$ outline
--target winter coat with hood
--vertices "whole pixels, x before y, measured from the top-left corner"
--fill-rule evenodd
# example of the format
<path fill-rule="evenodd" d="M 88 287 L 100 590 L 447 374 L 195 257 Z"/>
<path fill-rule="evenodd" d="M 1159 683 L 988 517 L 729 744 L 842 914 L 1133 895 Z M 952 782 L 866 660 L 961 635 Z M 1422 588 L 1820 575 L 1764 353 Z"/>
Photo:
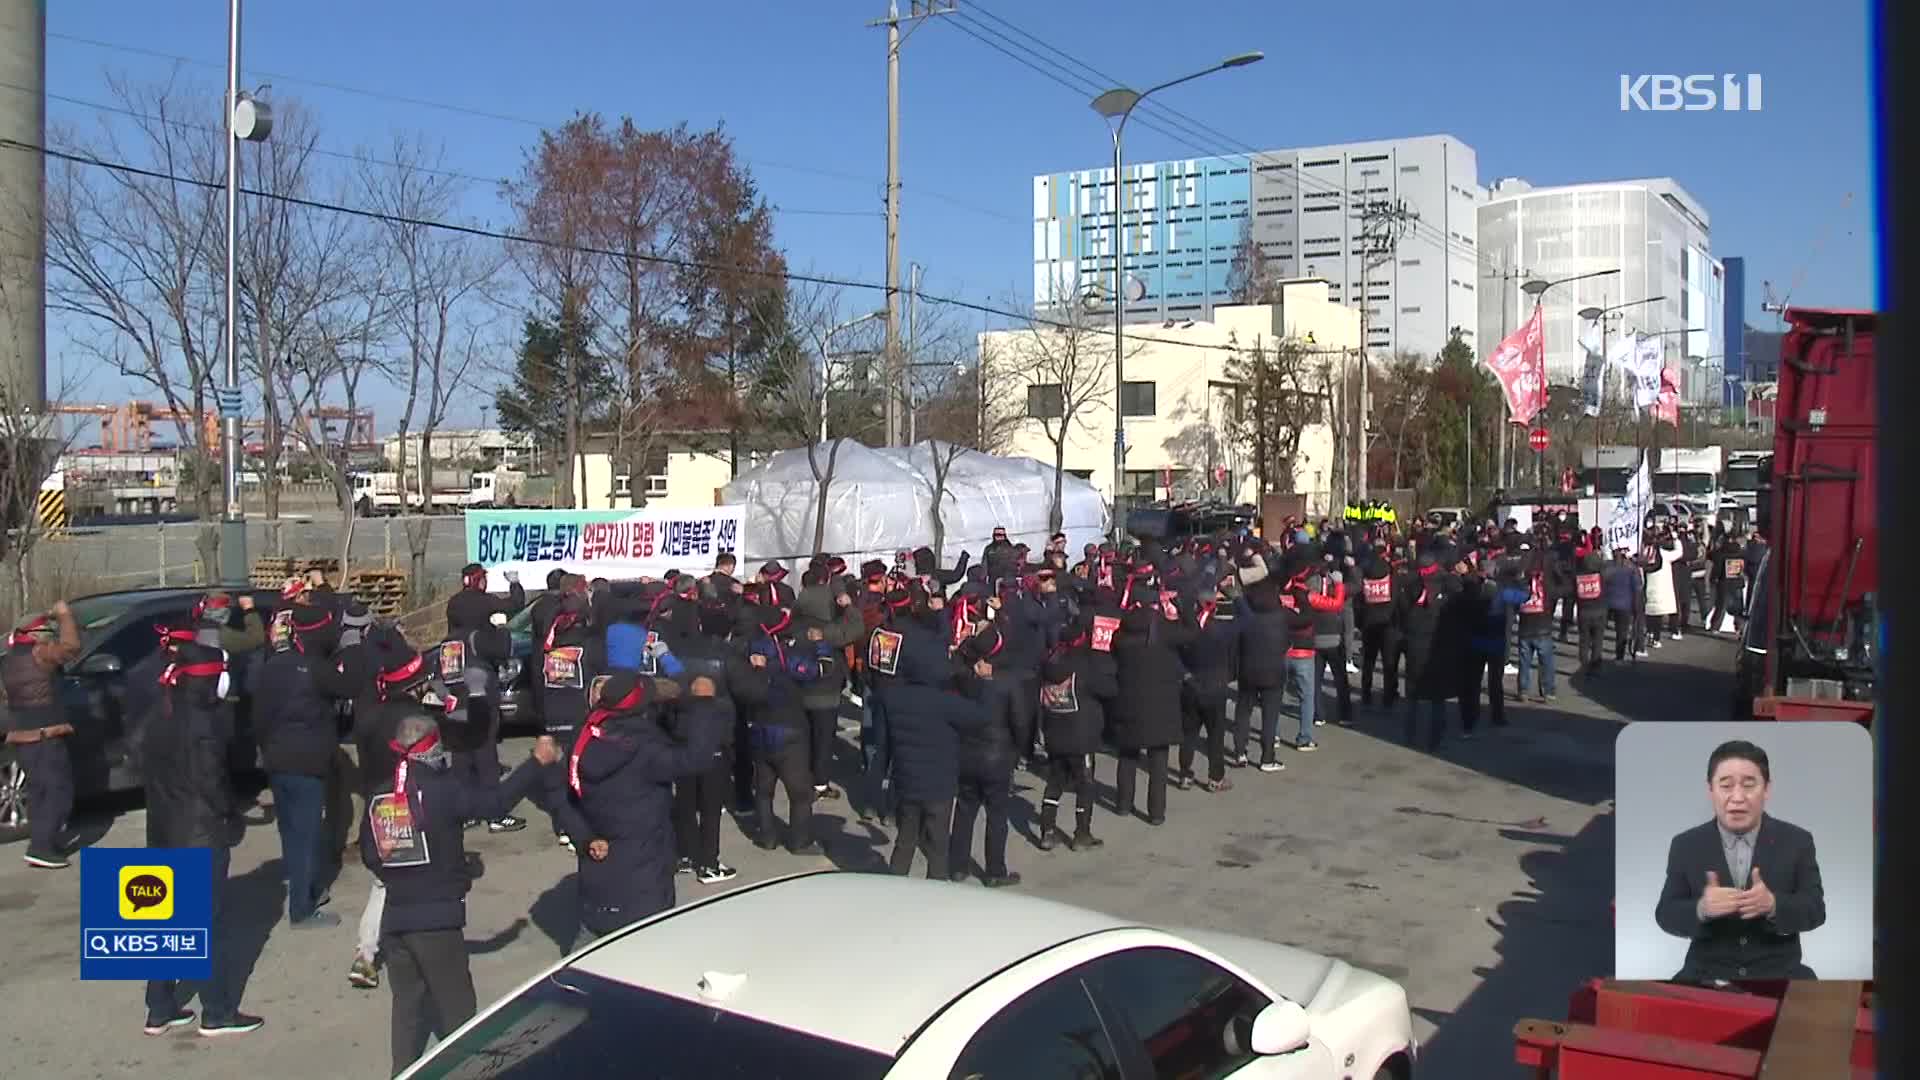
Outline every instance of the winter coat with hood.
<path fill-rule="evenodd" d="M 1610 612 L 1631 612 L 1635 610 L 1643 589 L 1643 578 L 1639 567 L 1629 561 L 1616 560 L 1607 564 L 1602 576 L 1606 605 Z"/>
<path fill-rule="evenodd" d="M 1464 661 L 1469 629 L 1456 610 L 1448 617 L 1461 590 L 1459 580 L 1425 555 L 1417 572 L 1417 585 L 1400 597 L 1410 698 L 1441 701 L 1458 695 L 1458 673 Z"/>
<path fill-rule="evenodd" d="M 865 623 L 860 611 L 851 601 L 844 605 L 839 604 L 839 596 L 850 596 L 837 585 L 815 583 L 802 587 L 796 602 L 796 626 L 804 643 L 808 628 L 819 628 L 826 650 L 820 654 L 820 676 L 802 688 L 802 705 L 809 710 L 833 709 L 838 707 L 849 676 L 847 649 L 862 640 L 865 634 Z"/>
<path fill-rule="evenodd" d="M 1179 743 L 1183 728 L 1182 693 L 1188 674 L 1180 651 L 1194 639 L 1195 629 L 1189 619 L 1168 620 L 1158 607 L 1137 607 L 1127 612 L 1113 641 L 1113 654 L 1118 672 L 1119 694 L 1115 701 L 1115 740 L 1122 749 L 1131 750 Z"/>
<path fill-rule="evenodd" d="M 753 616 L 758 632 L 748 640 L 744 650 L 750 674 L 733 687 L 737 703 L 747 706 L 748 727 L 755 749 L 769 754 L 785 751 L 805 738 L 807 721 L 803 696 L 806 687 L 820 679 L 822 655 L 831 652 L 824 643 L 792 638 L 792 613 L 786 610 L 755 607 Z M 762 658 L 759 665 L 752 663 L 755 656 Z"/>
<path fill-rule="evenodd" d="M 1016 737 L 1015 718 L 1011 695 L 1021 691 L 1022 684 L 999 666 L 1005 657 L 1004 641 L 996 628 L 990 624 L 955 648 L 953 660 L 955 689 L 964 696 L 978 703 L 985 713 L 984 723 L 959 731 L 958 760 L 961 776 L 995 777 L 1010 773 L 1014 766 Z M 993 670 L 989 677 L 981 678 L 971 669 L 975 661 L 985 661 Z"/>
<path fill-rule="evenodd" d="M 1196 702 L 1210 707 L 1224 704 L 1229 694 L 1229 684 L 1233 678 L 1239 653 L 1241 622 L 1233 605 L 1221 603 L 1212 597 L 1195 606 L 1192 622 L 1193 634 L 1181 649 L 1183 663 L 1191 677 L 1185 688 L 1186 695 Z"/>
<path fill-rule="evenodd" d="M 266 771 L 323 778 L 328 774 L 340 738 L 338 703 L 321 690 L 313 675 L 315 667 L 330 662 L 327 646 L 338 634 L 303 633 L 296 629 L 296 648 L 272 656 L 254 666 L 248 677 L 248 693 L 254 704 L 252 718 Z"/>
<path fill-rule="evenodd" d="M 382 865 L 372 828 L 361 828 L 359 840 L 362 863 L 387 886 L 381 933 L 398 933 L 465 928 L 465 897 L 473 881 L 464 853 L 464 823 L 473 820 L 496 820 L 505 816 L 545 778 L 544 768 L 530 757 L 494 787 L 452 773 L 449 758 L 444 752 L 425 759 L 409 756 L 403 786 L 396 788 L 397 763 L 405 748 L 389 746 L 387 772 L 370 777 L 369 792 L 405 798 L 427 845 L 429 861 L 419 866 L 387 867 Z M 403 703 L 415 714 L 424 708 L 416 701 Z"/>
<path fill-rule="evenodd" d="M 141 757 L 147 809 L 146 840 L 149 847 L 232 847 L 236 839 L 230 816 L 236 804 L 230 778 L 229 747 L 234 737 L 234 705 L 219 695 L 225 661 L 220 650 L 184 641 L 156 677 L 159 692 L 148 697 L 149 713 L 143 726 Z"/>
<path fill-rule="evenodd" d="M 1235 620 L 1240 626 L 1238 641 L 1238 669 L 1240 686 L 1244 689 L 1270 690 L 1283 686 L 1286 674 L 1284 660 L 1288 647 L 1292 612 L 1282 604 L 1280 594 L 1274 588 L 1248 588 L 1235 602 Z"/>
<path fill-rule="evenodd" d="M 986 706 L 955 691 L 944 633 L 924 622 L 904 631 L 896 677 L 882 689 L 891 741 L 894 790 L 899 801 L 938 804 L 957 797 L 960 733 L 980 726 L 989 721 Z"/>
<path fill-rule="evenodd" d="M 1069 630 L 1070 636 L 1041 667 L 1040 719 L 1048 755 L 1092 754 L 1099 749 L 1107 722 L 1103 702 L 1116 699 L 1119 693 L 1117 669 L 1112 654 L 1094 651 L 1089 645 L 1085 626 Z"/>
<path fill-rule="evenodd" d="M 1361 579 L 1352 591 L 1358 623 L 1363 627 L 1379 627 L 1391 625 L 1395 614 L 1394 594 L 1395 576 L 1390 562 L 1373 550 L 1362 565 Z"/>
<path fill-rule="evenodd" d="M 504 614 L 510 618 L 528 605 L 525 589 L 517 580 L 509 582 L 509 592 L 504 596 L 494 594 L 484 589 L 484 570 L 477 575 L 471 573 L 462 589 L 446 602 L 445 613 L 449 638 L 457 638 L 487 626 L 494 614 Z"/>
<path fill-rule="evenodd" d="M 568 794 L 557 814 L 563 833 L 576 839 L 581 920 L 586 929 L 601 935 L 674 906 L 676 856 L 672 818 L 674 781 L 705 771 L 735 726 L 733 707 L 724 697 L 693 697 L 681 692 L 671 705 L 655 700 L 663 683 L 626 674 L 607 681 L 602 692 L 603 705 L 595 708 L 562 767 L 569 770 Z M 587 851 L 590 838 L 607 841 L 606 858 L 595 861 Z M 669 732 L 669 709 L 682 737 Z"/>

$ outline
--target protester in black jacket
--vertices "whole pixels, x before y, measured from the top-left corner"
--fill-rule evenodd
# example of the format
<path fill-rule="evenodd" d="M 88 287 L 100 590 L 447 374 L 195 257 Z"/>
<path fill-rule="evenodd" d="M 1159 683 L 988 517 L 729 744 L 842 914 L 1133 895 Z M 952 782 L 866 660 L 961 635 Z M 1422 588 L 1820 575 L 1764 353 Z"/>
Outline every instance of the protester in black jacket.
<path fill-rule="evenodd" d="M 1529 596 L 1519 604 L 1517 630 L 1519 671 L 1516 682 L 1517 694 L 1524 697 L 1533 681 L 1530 677 L 1535 666 L 1539 668 L 1538 693 L 1535 700 L 1544 704 L 1555 698 L 1556 658 L 1553 639 L 1553 617 L 1556 604 L 1571 586 L 1553 553 L 1535 548 L 1530 554 L 1521 580 Z"/>
<path fill-rule="evenodd" d="M 1445 734 L 1447 723 L 1446 702 L 1458 694 L 1458 676 L 1470 629 L 1464 625 L 1454 627 L 1452 633 L 1442 633 L 1442 614 L 1459 590 L 1458 580 L 1439 564 L 1435 556 L 1429 552 L 1418 557 L 1416 586 L 1398 598 L 1405 635 L 1408 709 L 1405 726 L 1405 742 L 1413 746 L 1417 732 L 1418 714 L 1424 702 L 1429 712 L 1428 747 L 1437 748 Z"/>
<path fill-rule="evenodd" d="M 1048 760 L 1048 778 L 1042 800 L 1039 828 L 1039 847 L 1051 851 L 1060 835 L 1057 823 L 1061 795 L 1070 789 L 1075 799 L 1075 833 L 1069 842 L 1074 851 L 1086 851 L 1103 843 L 1091 833 L 1093 802 L 1091 759 L 1098 748 L 1105 723 L 1102 702 L 1118 697 L 1118 678 L 1112 654 L 1091 649 L 1088 622 L 1083 619 L 1068 630 L 1067 637 L 1042 668 L 1040 699 Z"/>
<path fill-rule="evenodd" d="M 1038 578 L 1024 580 L 1003 579 L 991 617 L 1003 644 L 999 655 L 994 660 L 995 680 L 1004 687 L 1010 705 L 1014 748 L 1017 759 L 1027 762 L 1036 773 L 1042 771 L 1042 761 L 1036 754 L 1039 667 L 1050 645 L 1047 626 L 1048 613 L 1030 589 L 1039 589 Z"/>
<path fill-rule="evenodd" d="M 1359 610 L 1362 643 L 1360 664 L 1361 702 L 1365 708 L 1374 704 L 1373 682 L 1376 659 L 1381 663 L 1383 678 L 1383 705 L 1391 711 L 1398 703 L 1401 638 L 1397 621 L 1396 588 L 1401 582 L 1390 561 L 1375 549 L 1362 566 L 1360 580 L 1354 594 Z"/>
<path fill-rule="evenodd" d="M 235 804 L 228 759 L 234 728 L 227 660 L 222 650 L 193 643 L 191 630 L 170 631 L 162 644 L 167 659 L 157 681 L 160 693 L 143 697 L 150 710 L 145 719 L 141 755 L 147 813 L 146 843 L 153 848 L 205 848 L 210 851 L 212 872 L 209 943 L 212 976 L 199 986 L 202 1032 L 212 1035 L 242 1034 L 260 1028 L 261 1019 L 239 1012 L 237 999 L 245 980 L 232 953 L 233 920 L 223 919 L 225 884 L 238 831 L 231 817 Z M 145 985 L 146 1033 L 158 1035 L 193 1021 L 174 980 L 151 980 Z"/>
<path fill-rule="evenodd" d="M 446 602 L 447 638 L 457 640 L 488 625 L 495 614 L 510 618 L 527 605 L 526 593 L 516 572 L 509 571 L 504 576 L 510 585 L 507 596 L 496 596 L 488 591 L 488 571 L 478 563 L 471 563 L 462 569 L 462 589 Z"/>
<path fill-rule="evenodd" d="M 559 806 L 568 834 L 589 838 L 579 851 L 580 932 L 574 947 L 674 906 L 675 836 L 672 824 L 672 784 L 708 769 L 733 722 L 731 704 L 717 693 L 716 681 L 706 674 L 692 676 L 685 696 L 678 682 L 617 671 L 601 684 L 596 702 L 576 740 L 568 761 L 569 798 Z"/>
<path fill-rule="evenodd" d="M 1239 647 L 1240 622 L 1223 592 L 1217 590 L 1194 605 L 1193 635 L 1181 649 L 1182 660 L 1191 677 L 1182 688 L 1183 727 L 1175 786 L 1184 789 L 1195 780 L 1192 767 L 1198 742 L 1204 737 L 1208 762 L 1208 777 L 1198 784 L 1210 793 L 1228 790 L 1233 786 L 1226 777 L 1225 708 Z"/>
<path fill-rule="evenodd" d="M 732 789 L 735 749 L 744 739 L 742 710 L 735 707 L 733 688 L 756 677 L 745 656 L 726 639 L 732 619 L 724 602 L 702 601 L 702 633 L 669 644 L 681 671 L 679 678 L 690 686 L 701 675 L 714 682 L 715 696 L 723 700 L 728 719 L 714 753 L 704 770 L 683 778 L 675 785 L 674 823 L 681 860 L 679 870 L 697 874 L 703 883 L 715 884 L 734 879 L 736 872 L 719 857 L 720 827 L 728 792 Z M 676 729 L 684 741 L 689 723 L 708 706 L 690 706 L 684 695 L 675 718 Z"/>
<path fill-rule="evenodd" d="M 1235 602 L 1235 617 L 1240 630 L 1233 755 L 1228 762 L 1236 767 L 1248 766 L 1251 740 L 1251 719 L 1256 707 L 1261 715 L 1260 738 L 1264 759 L 1273 759 L 1287 678 L 1285 659 L 1288 650 L 1290 613 L 1282 604 L 1278 590 L 1262 581 L 1259 587 L 1247 587 Z"/>
<path fill-rule="evenodd" d="M 340 916 L 318 909 L 326 894 L 323 863 L 323 825 L 327 779 L 339 735 L 336 704 L 316 685 L 312 669 L 327 662 L 327 652 L 338 631 L 332 612 L 304 605 L 296 608 L 293 617 L 294 649 L 273 656 L 254 668 L 247 687 L 255 706 L 254 719 L 273 799 L 288 886 L 287 915 L 293 928 L 325 928 L 339 925 Z"/>
<path fill-rule="evenodd" d="M 928 880 L 949 880 L 949 823 L 958 789 L 959 734 L 987 723 L 987 709 L 979 702 L 953 690 L 953 674 L 944 634 L 926 621 L 930 609 L 922 607 L 918 624 L 902 631 L 896 668 L 897 676 L 882 689 L 892 738 L 894 791 L 898 828 L 889 866 L 893 875 L 909 874 L 917 849 L 926 851 Z"/>
<path fill-rule="evenodd" d="M 811 815 L 814 790 L 810 775 L 807 719 L 803 703 L 805 688 L 821 678 L 822 660 L 831 650 L 818 636 L 797 639 L 792 635 L 793 617 L 792 609 L 755 605 L 748 609 L 757 631 L 745 646 L 749 672 L 734 689 L 737 702 L 748 707 L 748 737 L 754 760 L 754 793 L 758 823 L 756 845 L 768 851 L 779 846 L 776 821 L 772 813 L 775 783 L 786 789 L 789 808 L 789 850 L 796 855 L 821 855 L 825 851 L 812 836 Z"/>
<path fill-rule="evenodd" d="M 367 827 L 360 834 L 362 863 L 385 884 L 386 900 L 380 928 L 380 951 L 385 956 L 393 1002 L 391 1040 L 393 1071 L 397 1075 L 425 1050 L 430 1036 L 444 1039 L 476 1012 L 476 1002 L 465 938 L 465 898 L 470 886 L 463 843 L 463 822 L 502 817 L 540 782 L 542 769 L 561 760 L 559 748 L 549 739 L 539 740 L 531 758 L 490 791 L 481 791 L 452 775 L 435 716 L 443 704 L 428 691 L 426 674 L 420 673 L 389 683 L 389 703 L 406 709 L 389 747 L 394 763 L 369 802 Z"/>
<path fill-rule="evenodd" d="M 1119 680 L 1115 734 L 1120 753 L 1116 785 L 1116 812 L 1126 816 L 1135 813 L 1136 772 L 1144 765 L 1148 780 L 1147 821 L 1156 827 L 1165 824 L 1169 756 L 1173 745 L 1181 741 L 1183 731 L 1182 694 L 1188 674 L 1180 652 L 1195 636 L 1191 624 L 1181 617 L 1171 596 L 1152 606 L 1136 607 L 1125 614 L 1112 646 Z"/>
<path fill-rule="evenodd" d="M 957 760 L 959 781 L 947 854 L 951 879 L 959 883 L 970 877 L 969 863 L 975 817 L 985 809 L 984 885 L 996 888 L 1019 884 L 1020 876 L 1008 869 L 1006 855 L 1016 745 L 1022 734 L 1011 699 L 1020 683 L 1004 674 L 999 664 L 1005 659 L 1004 639 L 995 624 L 983 622 L 954 651 L 957 680 L 963 692 L 985 710 L 985 722 L 960 733 Z"/>

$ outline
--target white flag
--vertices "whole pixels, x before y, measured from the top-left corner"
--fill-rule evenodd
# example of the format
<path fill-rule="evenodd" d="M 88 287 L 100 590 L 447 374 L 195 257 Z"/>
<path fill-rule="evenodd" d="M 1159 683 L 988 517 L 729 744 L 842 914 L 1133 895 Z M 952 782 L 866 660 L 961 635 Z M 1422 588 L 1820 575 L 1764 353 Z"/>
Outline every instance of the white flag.
<path fill-rule="evenodd" d="M 1603 527 L 1607 553 L 1622 548 L 1637 555 L 1642 543 L 1642 536 L 1647 515 L 1651 511 L 1652 493 L 1647 459 L 1644 455 L 1641 462 L 1625 493 L 1614 504 Z"/>
<path fill-rule="evenodd" d="M 1644 337 L 1635 342 L 1631 366 L 1636 414 L 1656 404 L 1660 393 L 1660 375 L 1664 359 L 1664 340 L 1659 337 Z"/>

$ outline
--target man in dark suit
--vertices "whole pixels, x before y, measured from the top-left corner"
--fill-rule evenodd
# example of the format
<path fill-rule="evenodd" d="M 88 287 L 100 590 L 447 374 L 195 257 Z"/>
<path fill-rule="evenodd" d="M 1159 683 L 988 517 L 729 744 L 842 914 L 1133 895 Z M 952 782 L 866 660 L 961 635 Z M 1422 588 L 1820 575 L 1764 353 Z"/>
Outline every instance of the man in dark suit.
<path fill-rule="evenodd" d="M 1766 751 L 1749 742 L 1734 739 L 1717 747 L 1709 757 L 1707 775 L 1714 820 L 1679 833 L 1671 842 L 1665 884 L 1656 909 L 1656 922 L 1668 933 L 1691 940 L 1685 962 L 1673 981 L 1718 984 L 1744 979 L 1816 978 L 1802 960 L 1799 935 L 1819 928 L 1827 917 L 1813 838 L 1808 831 L 1764 813 L 1770 790 L 1770 767 Z"/>

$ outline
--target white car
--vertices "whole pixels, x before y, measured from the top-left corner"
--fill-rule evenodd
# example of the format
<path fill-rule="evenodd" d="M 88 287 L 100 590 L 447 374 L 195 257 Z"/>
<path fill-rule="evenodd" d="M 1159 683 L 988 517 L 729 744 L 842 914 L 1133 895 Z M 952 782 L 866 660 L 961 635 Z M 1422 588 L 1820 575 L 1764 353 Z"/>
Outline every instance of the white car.
<path fill-rule="evenodd" d="M 1164 1077 L 1408 1080 L 1417 1054 L 1405 991 L 1389 979 L 1301 949 L 1215 933 L 1174 933 L 1041 899 L 892 876 L 827 871 L 775 879 L 673 910 L 593 943 L 481 1013 L 401 1075 L 424 1078 L 563 1078 L 628 1075 L 681 1080 L 734 1077 L 774 1080 L 877 1080 L 881 1078 L 1154 1080 Z"/>

